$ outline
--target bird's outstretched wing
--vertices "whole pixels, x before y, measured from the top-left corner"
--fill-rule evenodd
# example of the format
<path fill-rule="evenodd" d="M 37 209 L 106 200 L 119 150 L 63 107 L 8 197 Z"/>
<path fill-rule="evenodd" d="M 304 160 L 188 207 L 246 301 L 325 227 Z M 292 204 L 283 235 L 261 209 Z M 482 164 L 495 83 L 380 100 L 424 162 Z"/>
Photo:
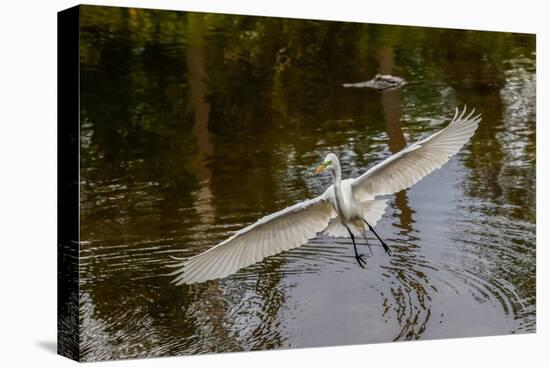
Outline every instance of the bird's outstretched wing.
<path fill-rule="evenodd" d="M 170 274 L 177 277 L 171 282 L 177 285 L 195 283 L 225 277 L 236 272 L 240 269 L 253 264 L 265 258 L 302 245 L 325 229 L 330 221 L 336 214 L 332 206 L 328 201 L 325 193 L 319 197 L 299 203 L 260 219 L 255 223 L 240 230 L 224 241 L 202 253 L 188 259 L 179 264 L 174 264 L 178 269 Z"/>
<path fill-rule="evenodd" d="M 391 194 L 412 186 L 421 179 L 445 163 L 463 147 L 473 135 L 481 119 L 479 115 L 474 116 L 474 109 L 465 117 L 466 106 L 459 117 L 458 108 L 451 122 L 445 128 L 434 134 L 407 147 L 371 168 L 352 183 L 352 189 L 355 196 L 361 200 L 369 200 L 379 195 Z"/>

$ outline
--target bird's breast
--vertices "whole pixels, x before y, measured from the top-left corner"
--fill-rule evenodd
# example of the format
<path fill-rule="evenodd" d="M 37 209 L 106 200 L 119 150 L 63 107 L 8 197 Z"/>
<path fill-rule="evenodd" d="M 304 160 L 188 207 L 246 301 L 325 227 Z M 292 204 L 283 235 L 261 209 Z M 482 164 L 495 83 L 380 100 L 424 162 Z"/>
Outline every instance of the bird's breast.
<path fill-rule="evenodd" d="M 336 209 L 341 219 L 344 223 L 348 222 L 352 219 L 353 215 L 352 205 L 351 198 L 348 191 L 344 188 L 340 187 L 335 187 L 335 197 Z"/>

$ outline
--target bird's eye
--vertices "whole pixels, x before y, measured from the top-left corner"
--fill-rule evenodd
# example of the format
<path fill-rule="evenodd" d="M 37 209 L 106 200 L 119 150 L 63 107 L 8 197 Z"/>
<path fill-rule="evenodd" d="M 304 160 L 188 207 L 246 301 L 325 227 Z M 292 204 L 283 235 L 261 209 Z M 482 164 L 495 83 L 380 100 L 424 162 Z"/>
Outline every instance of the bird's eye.
<path fill-rule="evenodd" d="M 331 165 L 332 163 L 332 162 L 330 159 L 329 161 L 325 161 L 324 165 L 327 166 Z"/>

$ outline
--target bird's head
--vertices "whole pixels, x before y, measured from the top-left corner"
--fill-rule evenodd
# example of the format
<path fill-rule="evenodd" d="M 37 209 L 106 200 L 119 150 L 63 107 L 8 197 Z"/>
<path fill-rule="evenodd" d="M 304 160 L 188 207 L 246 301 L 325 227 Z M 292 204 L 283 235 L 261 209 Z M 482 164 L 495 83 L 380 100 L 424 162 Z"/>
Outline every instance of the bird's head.
<path fill-rule="evenodd" d="M 328 169 L 332 170 L 338 163 L 338 159 L 335 154 L 331 153 L 329 153 L 325 158 L 321 164 L 317 167 L 315 171 L 316 173 L 320 173 Z"/>

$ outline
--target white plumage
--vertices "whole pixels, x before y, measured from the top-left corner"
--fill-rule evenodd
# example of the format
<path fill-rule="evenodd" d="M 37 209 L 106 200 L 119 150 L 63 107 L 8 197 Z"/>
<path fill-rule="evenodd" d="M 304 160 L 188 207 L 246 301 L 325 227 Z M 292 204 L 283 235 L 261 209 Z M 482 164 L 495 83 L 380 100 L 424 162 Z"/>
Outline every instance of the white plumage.
<path fill-rule="evenodd" d="M 253 264 L 265 258 L 302 245 L 320 233 L 335 237 L 352 237 L 357 261 L 362 266 L 365 261 L 355 248 L 354 235 L 364 234 L 369 227 L 380 240 L 388 254 L 389 249 L 372 228 L 382 216 L 386 207 L 386 200 L 375 199 L 376 196 L 391 194 L 409 187 L 448 161 L 473 135 L 480 121 L 480 115 L 473 116 L 473 111 L 465 117 L 466 107 L 459 116 L 457 111 L 448 126 L 434 134 L 413 144 L 376 165 L 358 178 L 342 180 L 339 159 L 330 152 L 316 172 L 321 172 L 328 168 L 332 174 L 333 184 L 319 197 L 299 203 L 262 218 L 255 223 L 240 230 L 224 241 L 200 254 L 173 265 L 178 269 L 170 274 L 176 276 L 172 282 L 177 285 L 188 284 L 226 277 L 242 268 Z"/>
<path fill-rule="evenodd" d="M 370 225 L 374 227 L 378 221 L 383 215 L 387 206 L 387 199 L 377 199 L 363 202 L 361 206 L 363 210 L 363 217 Z M 347 229 L 338 216 L 330 220 L 329 225 L 325 228 L 321 234 L 322 235 L 330 237 L 341 238 L 350 237 Z M 356 226 L 351 226 L 350 228 L 354 235 L 358 236 L 362 236 L 361 228 L 357 228 Z M 347 180 L 345 180 L 341 183 L 344 185 Z M 354 180 L 349 180 L 350 184 Z"/>
<path fill-rule="evenodd" d="M 316 236 L 318 232 L 327 226 L 331 218 L 335 217 L 336 213 L 331 204 L 326 199 L 324 194 L 314 199 L 299 203 L 275 213 L 269 215 L 262 218 L 255 223 L 238 231 L 226 240 L 198 255 L 191 258 L 183 263 L 181 268 L 175 271 L 172 275 L 182 273 L 173 281 L 178 284 L 200 282 L 227 276 L 266 257 L 300 246 Z"/>
<path fill-rule="evenodd" d="M 434 134 L 409 146 L 373 167 L 354 181 L 352 187 L 357 197 L 366 200 L 378 195 L 392 194 L 412 186 L 421 179 L 445 163 L 460 150 L 463 145 L 472 137 L 480 121 L 479 115 L 473 117 L 474 111 L 473 109 L 468 116 L 464 117 L 466 110 L 465 107 L 459 117 L 457 109 L 451 122 L 445 128 Z"/>

